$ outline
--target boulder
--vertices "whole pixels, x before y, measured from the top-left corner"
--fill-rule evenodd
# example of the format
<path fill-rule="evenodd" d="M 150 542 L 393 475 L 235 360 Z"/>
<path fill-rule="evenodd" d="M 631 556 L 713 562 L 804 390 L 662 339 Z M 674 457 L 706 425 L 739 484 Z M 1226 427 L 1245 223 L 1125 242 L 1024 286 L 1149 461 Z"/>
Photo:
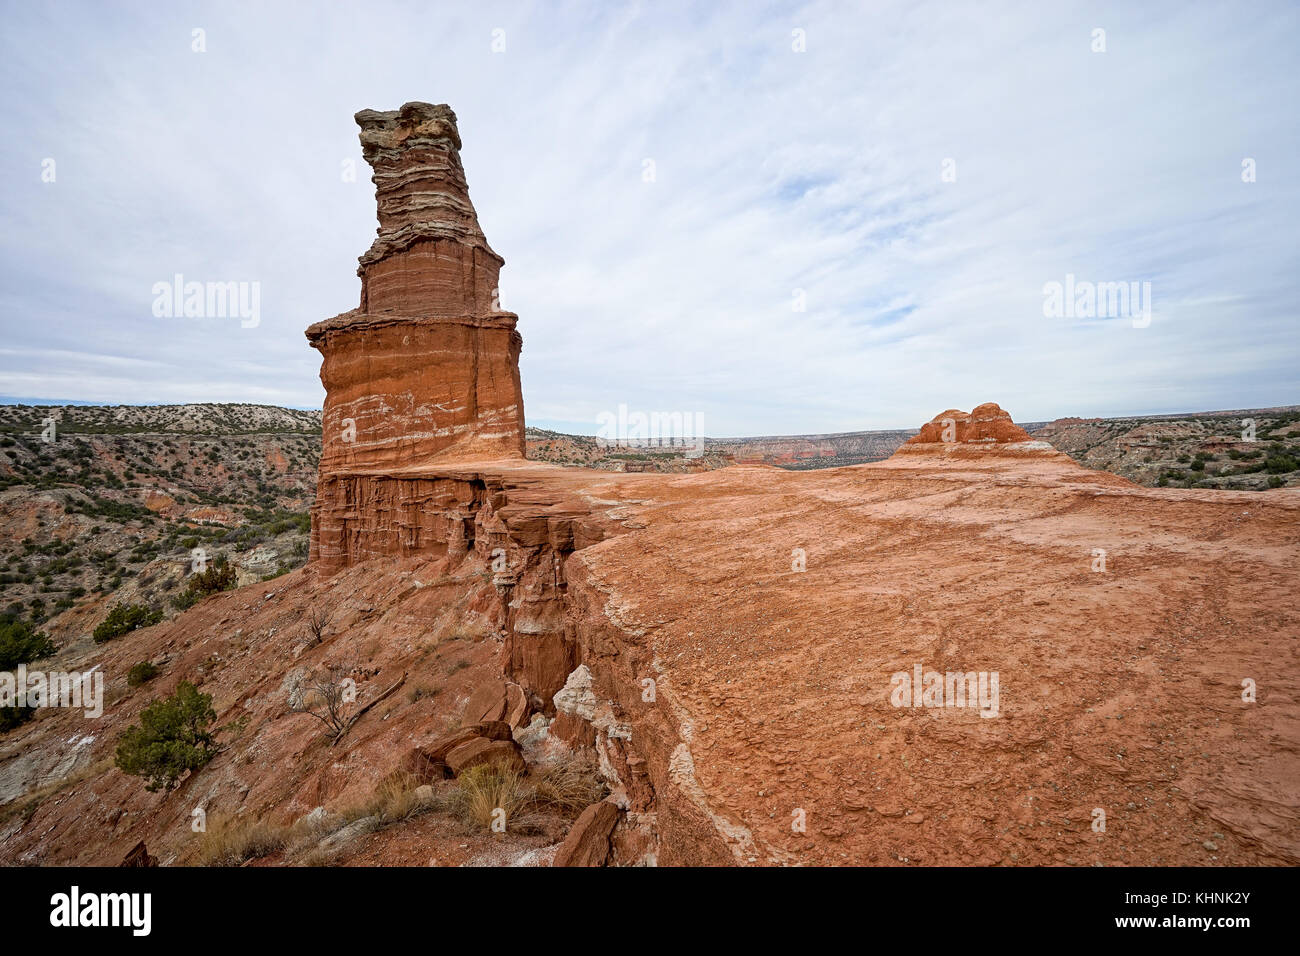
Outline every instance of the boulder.
<path fill-rule="evenodd" d="M 525 773 L 527 768 L 519 747 L 513 740 L 490 740 L 481 736 L 460 745 L 449 753 L 447 759 L 447 766 L 457 776 L 472 767 L 489 764 L 494 764 L 519 773 Z"/>
<path fill-rule="evenodd" d="M 445 761 L 448 754 L 458 746 L 466 742 L 482 736 L 478 724 L 473 724 L 459 729 L 450 733 L 419 749 L 429 761 Z"/>
<path fill-rule="evenodd" d="M 158 867 L 158 860 L 148 853 L 145 843 L 141 841 L 128 853 L 118 867 L 134 868 L 153 867 Z"/>
<path fill-rule="evenodd" d="M 430 763 L 445 763 L 448 755 L 457 747 L 476 738 L 485 738 L 489 740 L 512 740 L 512 729 L 509 724 L 498 720 L 493 720 L 468 724 L 434 741 L 433 743 L 412 749 L 403 762 L 402 769 L 415 773 L 421 759 Z"/>
<path fill-rule="evenodd" d="M 410 750 L 403 759 L 400 765 L 400 770 L 409 775 L 422 785 L 435 780 L 445 779 L 449 774 L 447 766 L 443 759 L 430 756 L 428 752 L 419 747 Z"/>
<path fill-rule="evenodd" d="M 551 723 L 549 731 L 550 736 L 562 741 L 570 747 L 578 748 L 595 746 L 595 731 L 592 725 L 575 714 L 561 711 Z"/>
<path fill-rule="evenodd" d="M 507 695 L 505 683 L 501 681 L 493 681 L 483 685 L 472 694 L 464 709 L 463 719 L 466 724 L 503 720 L 507 709 Z"/>
<path fill-rule="evenodd" d="M 513 740 L 513 730 L 512 725 L 505 721 L 495 720 L 493 721 L 485 721 L 477 725 L 479 735 L 490 740 Z"/>
<path fill-rule="evenodd" d="M 506 685 L 506 709 L 504 720 L 511 728 L 525 726 L 531 713 L 531 708 L 527 696 L 520 685 L 509 681 Z"/>
<path fill-rule="evenodd" d="M 610 853 L 610 838 L 620 816 L 620 810 L 611 800 L 606 799 L 587 807 L 574 823 L 553 859 L 552 866 L 561 867 L 604 866 Z"/>

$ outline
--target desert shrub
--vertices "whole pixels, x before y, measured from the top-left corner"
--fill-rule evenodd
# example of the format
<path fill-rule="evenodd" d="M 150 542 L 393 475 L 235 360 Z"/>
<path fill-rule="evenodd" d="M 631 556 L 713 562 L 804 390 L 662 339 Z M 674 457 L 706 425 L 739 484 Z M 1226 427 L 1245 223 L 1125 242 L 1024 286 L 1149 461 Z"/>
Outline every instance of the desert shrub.
<path fill-rule="evenodd" d="M 304 674 L 297 676 L 289 683 L 289 712 L 309 714 L 323 723 L 330 735 L 336 738 L 348 727 L 354 711 L 355 697 L 348 682 L 348 669 L 344 667 L 330 667 L 310 677 Z"/>
<path fill-rule="evenodd" d="M 128 673 L 128 684 L 133 687 L 139 686 L 155 678 L 160 670 L 150 661 L 141 661 L 132 666 Z"/>
<path fill-rule="evenodd" d="M 1269 488 L 1273 488 L 1282 487 L 1285 483 L 1285 479 L 1280 475 L 1275 474 L 1268 477 L 1267 484 Z"/>
<path fill-rule="evenodd" d="M 321 644 L 323 640 L 323 635 L 331 620 L 331 613 L 318 606 L 314 605 L 310 610 L 304 620 L 305 627 L 308 633 L 308 646 L 315 646 Z"/>
<path fill-rule="evenodd" d="M 1300 469 L 1300 463 L 1295 458 L 1288 454 L 1272 454 L 1264 461 L 1264 469 L 1271 474 L 1282 474 Z"/>
<path fill-rule="evenodd" d="M 171 602 L 174 608 L 179 611 L 185 611 L 192 607 L 198 602 L 199 598 L 197 594 L 192 591 L 187 589 L 172 597 Z"/>
<path fill-rule="evenodd" d="M 436 696 L 437 692 L 437 688 L 422 684 L 411 687 L 407 694 L 407 698 L 410 703 L 415 703 L 424 698 L 432 698 Z"/>
<path fill-rule="evenodd" d="M 229 564 L 225 555 L 219 555 L 211 565 L 191 576 L 186 590 L 197 600 L 212 594 L 233 589 L 236 585 L 236 572 L 234 566 Z"/>
<path fill-rule="evenodd" d="M 201 694 L 190 682 L 182 681 L 174 695 L 154 702 L 141 712 L 141 724 L 129 727 L 120 738 L 116 752 L 116 764 L 124 773 L 147 778 L 147 790 L 170 789 L 186 771 L 195 771 L 211 760 L 218 751 L 214 736 L 206 729 L 215 719 L 211 695 Z"/>
<path fill-rule="evenodd" d="M 104 621 L 94 629 L 93 638 L 96 643 L 102 643 L 140 628 L 158 624 L 164 615 L 160 609 L 141 604 L 118 604 L 113 607 Z"/>
<path fill-rule="evenodd" d="M 20 726 L 35 717 L 36 708 L 32 706 L 16 706 L 0 707 L 0 735 Z"/>
<path fill-rule="evenodd" d="M 36 631 L 32 624 L 8 613 L 0 618 L 0 671 L 11 671 L 19 665 L 52 655 L 56 649 L 53 643 L 45 633 Z"/>

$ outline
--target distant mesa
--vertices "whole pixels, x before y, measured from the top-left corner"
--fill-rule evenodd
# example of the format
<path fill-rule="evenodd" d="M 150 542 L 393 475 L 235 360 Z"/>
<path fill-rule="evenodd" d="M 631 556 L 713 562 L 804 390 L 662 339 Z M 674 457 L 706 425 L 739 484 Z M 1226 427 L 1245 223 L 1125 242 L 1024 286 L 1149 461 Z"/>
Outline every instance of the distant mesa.
<path fill-rule="evenodd" d="M 946 410 L 921 427 L 920 433 L 906 441 L 906 445 L 954 444 L 966 445 L 1019 443 L 1033 440 L 1026 431 L 1013 423 L 1011 416 L 996 403 L 988 402 L 978 406 L 970 413 L 955 409 Z"/>

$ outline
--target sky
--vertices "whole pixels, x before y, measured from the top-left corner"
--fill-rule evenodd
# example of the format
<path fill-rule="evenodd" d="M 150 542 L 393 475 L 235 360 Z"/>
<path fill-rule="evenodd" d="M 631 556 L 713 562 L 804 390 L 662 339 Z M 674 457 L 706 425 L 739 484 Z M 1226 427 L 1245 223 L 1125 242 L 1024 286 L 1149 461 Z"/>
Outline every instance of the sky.
<path fill-rule="evenodd" d="M 458 115 L 470 195 L 489 243 L 502 256 L 501 307 L 518 313 L 527 422 L 588 434 L 618 408 L 691 414 L 712 437 L 915 427 L 944 409 L 997 401 L 1019 421 L 1300 404 L 1300 6 L 1293 3 L 615 3 L 21 3 L 3 0 L 0 172 L 0 400 L 118 403 L 253 402 L 318 408 L 325 397 L 304 328 L 358 305 L 357 259 L 376 233 L 374 197 L 352 114 L 418 100 L 450 104 Z M 157 284 L 184 281 L 257 283 L 258 319 L 156 315 Z M 1052 311 L 1049 290 L 1069 277 L 1072 289 L 1117 282 L 1138 292 L 1126 309 Z"/>

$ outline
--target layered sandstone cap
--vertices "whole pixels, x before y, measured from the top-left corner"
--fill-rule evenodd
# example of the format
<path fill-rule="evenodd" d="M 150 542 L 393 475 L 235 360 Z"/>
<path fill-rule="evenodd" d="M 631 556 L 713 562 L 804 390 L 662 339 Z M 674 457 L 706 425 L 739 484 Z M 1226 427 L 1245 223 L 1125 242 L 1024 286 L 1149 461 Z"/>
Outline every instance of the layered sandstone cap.
<path fill-rule="evenodd" d="M 460 155 L 461 140 L 454 111 L 448 105 L 410 102 L 393 111 L 363 110 L 355 114 L 364 158 L 371 167 L 376 196 L 378 225 L 376 239 L 358 261 L 363 293 L 357 312 L 339 318 L 355 322 L 360 317 L 389 315 L 511 317 L 497 305 L 497 279 L 504 261 L 488 244 L 471 201 Z"/>
<path fill-rule="evenodd" d="M 468 194 L 468 188 L 460 156 L 461 141 L 455 113 L 448 105 L 411 102 L 394 111 L 360 110 L 356 115 L 364 158 L 373 170 L 379 219 L 378 238 L 360 259 L 362 275 L 366 266 L 404 249 L 421 239 L 450 239 L 484 251 L 500 265 L 504 261 L 488 246 Z"/>

